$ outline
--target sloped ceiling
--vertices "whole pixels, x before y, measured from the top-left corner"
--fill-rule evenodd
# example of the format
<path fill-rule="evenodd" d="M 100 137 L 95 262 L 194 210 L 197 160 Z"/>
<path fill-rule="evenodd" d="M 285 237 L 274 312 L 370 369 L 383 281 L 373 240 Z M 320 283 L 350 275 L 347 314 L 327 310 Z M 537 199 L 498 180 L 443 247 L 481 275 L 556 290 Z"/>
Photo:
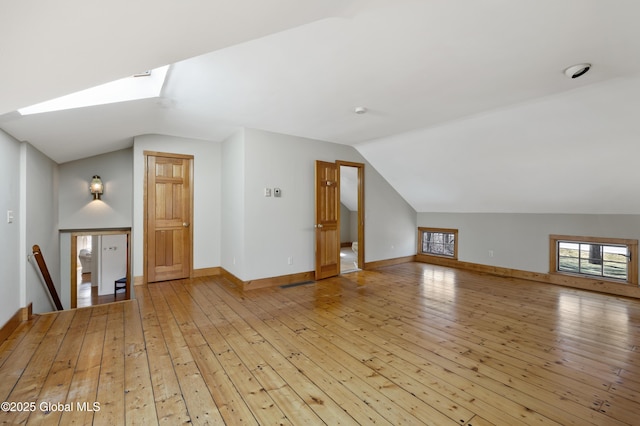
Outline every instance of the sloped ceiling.
<path fill-rule="evenodd" d="M 134 136 L 151 132 L 220 142 L 241 126 L 354 145 L 417 211 L 527 212 L 556 213 L 640 213 L 640 197 L 636 196 L 637 121 L 635 117 L 640 96 L 640 27 L 635 22 L 640 14 L 639 1 L 553 0 L 519 2 L 406 0 L 382 1 L 184 1 L 92 2 L 67 0 L 58 2 L 29 1 L 0 5 L 0 50 L 4 62 L 0 70 L 0 128 L 20 140 L 26 140 L 60 163 L 130 146 Z M 15 109 L 165 64 L 172 64 L 161 98 L 21 117 Z M 578 62 L 592 62 L 592 71 L 573 81 L 562 74 L 565 68 Z M 367 106 L 368 114 L 355 115 L 355 106 Z"/>

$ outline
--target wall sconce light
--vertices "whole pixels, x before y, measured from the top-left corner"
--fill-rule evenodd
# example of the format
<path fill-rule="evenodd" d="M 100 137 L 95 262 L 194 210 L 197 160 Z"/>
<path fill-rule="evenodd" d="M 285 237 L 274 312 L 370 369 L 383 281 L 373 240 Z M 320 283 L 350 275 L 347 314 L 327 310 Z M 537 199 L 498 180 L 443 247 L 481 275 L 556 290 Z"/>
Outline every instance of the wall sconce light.
<path fill-rule="evenodd" d="M 90 184 L 90 193 L 93 194 L 94 200 L 98 200 L 101 199 L 101 195 L 103 194 L 104 187 L 102 182 L 99 176 L 98 175 L 94 175 Z"/>

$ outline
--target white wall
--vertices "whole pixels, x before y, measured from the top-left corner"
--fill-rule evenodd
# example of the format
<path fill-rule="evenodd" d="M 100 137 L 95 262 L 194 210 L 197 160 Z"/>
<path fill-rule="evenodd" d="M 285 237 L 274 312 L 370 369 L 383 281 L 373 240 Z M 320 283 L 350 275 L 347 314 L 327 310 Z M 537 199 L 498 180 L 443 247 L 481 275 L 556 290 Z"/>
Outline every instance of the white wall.
<path fill-rule="evenodd" d="M 418 226 L 455 228 L 459 230 L 458 257 L 462 261 L 542 273 L 549 273 L 549 234 L 635 239 L 640 239 L 640 215 L 602 215 L 580 214 L 521 214 L 499 213 L 418 213 Z M 493 250 L 494 257 L 490 257 L 489 250 Z"/>
<path fill-rule="evenodd" d="M 271 277 L 315 270 L 314 243 L 314 170 L 315 160 L 333 161 L 341 160 L 365 163 L 365 261 L 369 262 L 415 254 L 416 222 L 416 213 L 364 159 L 353 147 L 349 146 L 250 129 L 245 129 L 245 228 L 246 266 L 245 275 L 238 277 L 244 280 Z M 279 187 L 282 191 L 282 197 L 264 197 L 264 187 Z M 293 257 L 293 265 L 288 265 L 288 257 Z"/>
<path fill-rule="evenodd" d="M 59 221 L 58 228 L 64 230 L 104 229 L 113 228 L 131 228 L 133 221 L 133 149 L 128 149 L 122 150 L 65 163 L 58 166 L 59 174 Z M 61 300 L 66 310 L 70 307 L 71 273 L 68 266 L 71 261 L 70 255 L 71 240 L 69 232 L 62 232 L 60 236 L 60 264 Z M 94 174 L 99 175 L 103 181 L 105 189 L 102 200 L 94 200 L 89 191 L 89 184 Z"/>
<path fill-rule="evenodd" d="M 99 259 L 98 269 L 99 273 L 98 292 L 99 295 L 113 295 L 115 288 L 115 281 L 126 277 L 126 267 L 127 263 L 126 254 L 126 235 L 121 234 L 119 235 L 102 235 L 98 237 L 99 243 L 99 247 L 97 260 Z"/>
<path fill-rule="evenodd" d="M 190 155 L 194 155 L 194 219 L 192 224 L 194 237 L 193 246 L 193 268 L 198 269 L 220 266 L 221 216 L 221 144 L 217 142 L 190 139 L 161 135 L 144 135 L 134 138 L 133 159 L 133 226 L 132 230 L 133 248 L 133 264 L 134 276 L 143 276 L 143 227 L 145 166 L 144 161 L 144 151 L 151 151 Z"/>
<path fill-rule="evenodd" d="M 370 164 L 365 169 L 365 245 L 366 249 L 365 256 L 365 262 L 389 259 L 416 254 L 417 237 L 416 228 L 416 212 L 399 194 Z"/>
<path fill-rule="evenodd" d="M 222 143 L 222 198 L 221 202 L 223 226 L 221 232 L 221 266 L 237 277 L 245 276 L 245 238 L 244 217 L 245 209 L 244 205 L 245 171 L 245 131 L 242 129 Z"/>
<path fill-rule="evenodd" d="M 351 213 L 347 207 L 344 204 L 340 203 L 340 243 L 346 242 L 350 242 L 354 241 L 351 237 Z"/>
<path fill-rule="evenodd" d="M 126 149 L 66 163 L 59 165 L 59 229 L 87 229 L 128 228 L 132 227 L 133 195 L 133 149 Z M 104 193 L 101 200 L 94 200 L 89 191 L 89 184 L 93 175 L 100 175 L 104 185 Z"/>
<path fill-rule="evenodd" d="M 0 242 L 0 269 L 2 273 L 0 277 L 0 326 L 4 325 L 21 307 L 26 306 L 25 302 L 21 298 L 21 279 L 20 264 L 25 265 L 26 254 L 21 253 L 20 234 L 21 219 L 20 202 L 20 143 L 0 130 Z M 13 210 L 15 219 L 13 223 L 7 224 L 6 215 L 8 210 Z"/>
<path fill-rule="evenodd" d="M 25 163 L 26 191 L 24 195 L 26 203 L 25 214 L 26 218 L 25 239 L 26 256 L 31 260 L 25 265 L 26 303 L 33 303 L 33 313 L 49 312 L 56 309 L 45 283 L 41 277 L 38 265 L 32 257 L 28 257 L 32 252 L 33 245 L 39 245 L 48 269 L 59 296 L 61 292 L 60 263 L 59 240 L 57 229 L 58 217 L 58 165 L 42 153 L 28 143 L 23 143 L 22 147 Z"/>
<path fill-rule="evenodd" d="M 57 197 L 58 177 L 57 164 L 28 143 L 20 143 L 0 130 L 0 213 L 3 217 L 0 221 L 0 272 L 0 326 L 5 324 L 19 309 L 33 303 L 33 311 L 37 313 L 48 312 L 55 309 L 32 254 L 32 247 L 36 244 L 40 246 L 54 284 L 60 293 L 59 246 L 57 228 Z M 12 210 L 14 218 L 13 223 L 7 223 L 7 210 Z"/>
<path fill-rule="evenodd" d="M 155 135 L 135 137 L 133 159 L 133 267 L 135 276 L 142 276 L 143 227 L 144 151 L 155 151 L 194 155 L 194 269 L 221 266 L 239 278 L 245 280 L 270 277 L 314 270 L 314 165 L 316 159 L 328 161 L 343 160 L 365 163 L 365 233 L 366 261 L 381 260 L 415 254 L 416 213 L 363 158 L 353 147 L 250 129 L 244 129 L 221 143 Z M 264 187 L 282 188 L 282 197 L 264 197 Z M 293 265 L 288 264 L 288 257 L 293 257 Z"/>
<path fill-rule="evenodd" d="M 354 242 L 358 241 L 358 212 L 356 211 L 349 211 L 349 224 L 350 228 L 349 230 L 350 240 L 348 241 Z"/>

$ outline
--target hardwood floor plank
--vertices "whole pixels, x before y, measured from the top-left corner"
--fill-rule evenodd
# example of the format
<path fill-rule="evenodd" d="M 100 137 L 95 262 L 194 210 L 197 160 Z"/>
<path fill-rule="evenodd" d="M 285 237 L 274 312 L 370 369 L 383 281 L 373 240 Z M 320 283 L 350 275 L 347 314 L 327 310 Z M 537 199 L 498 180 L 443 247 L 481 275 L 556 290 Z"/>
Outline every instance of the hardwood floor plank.
<path fill-rule="evenodd" d="M 141 315 L 143 332 L 145 339 L 150 373 L 156 411 L 159 423 L 168 424 L 181 424 L 189 422 L 189 417 L 186 406 L 166 343 L 159 323 L 158 316 L 147 288 L 140 285 L 136 292 L 136 296 Z"/>
<path fill-rule="evenodd" d="M 107 325 L 108 309 L 107 304 L 93 308 L 85 308 L 91 310 L 91 315 L 71 382 L 65 403 L 74 406 L 85 403 L 92 407 L 94 402 L 101 403 L 97 398 L 100 372 Z M 61 417 L 60 424 L 92 424 L 94 412 L 89 410 L 75 410 L 69 411 L 64 411 Z"/>
<path fill-rule="evenodd" d="M 158 320 L 178 382 L 182 396 L 184 400 L 191 423 L 198 424 L 213 423 L 220 425 L 223 421 L 218 409 L 209 392 L 190 352 L 185 339 L 181 332 L 179 324 L 171 311 L 167 301 L 163 295 L 161 289 L 162 284 L 150 286 L 149 291 L 158 316 Z"/>
<path fill-rule="evenodd" d="M 466 401 L 475 401 L 474 397 L 469 395 L 463 399 L 458 398 L 461 393 L 459 387 L 454 387 L 450 390 L 438 386 L 434 386 L 435 383 L 440 383 L 441 379 L 434 376 L 428 381 L 430 384 L 430 397 L 425 402 L 434 406 L 444 413 L 448 413 L 449 417 L 455 421 L 464 420 L 464 418 L 469 416 L 469 411 L 473 412 L 477 412 L 477 407 L 474 405 L 467 405 Z M 333 339 L 338 340 L 338 336 L 344 340 L 337 344 L 341 345 L 347 340 L 358 343 L 363 352 L 359 354 L 360 359 L 378 373 L 382 370 L 380 366 L 371 363 L 371 360 L 377 355 L 384 356 L 389 354 L 389 348 L 386 344 L 376 347 L 366 340 L 354 335 L 351 329 L 345 330 L 320 317 L 314 315 L 313 319 L 318 322 L 320 327 L 330 330 L 334 335 Z M 421 373 L 421 369 L 416 365 L 407 365 L 405 371 L 413 371 Z M 496 406 L 486 408 L 486 414 L 489 416 L 496 411 Z M 499 397 L 495 394 L 491 399 L 494 403 L 499 404 Z M 517 424 L 517 420 L 509 416 L 509 421 L 504 423 Z M 470 410 L 466 412 L 459 412 L 458 407 L 466 407 Z M 387 379 L 393 380 L 394 375 L 383 374 Z M 289 304 L 288 312 L 295 312 L 295 308 Z M 304 311 L 300 311 L 297 316 L 304 315 Z M 419 395 L 414 392 L 408 392 L 412 395 Z"/>
<path fill-rule="evenodd" d="M 575 409 L 569 401 L 555 397 L 543 389 L 532 386 L 528 383 L 521 381 L 516 377 L 510 377 L 488 367 L 483 363 L 473 363 L 457 352 L 448 350 L 440 345 L 435 346 L 436 340 L 430 344 L 426 342 L 422 347 L 425 351 L 432 352 L 441 358 L 430 357 L 429 361 L 437 364 L 448 370 L 454 370 L 461 367 L 480 373 L 475 377 L 467 376 L 471 380 L 483 386 L 509 397 L 509 399 L 518 399 L 515 394 L 522 392 L 528 396 L 526 405 L 529 410 L 533 410 L 547 417 L 560 419 L 563 424 L 573 424 L 578 422 L 575 412 L 581 412 L 584 416 L 583 420 L 599 423 L 605 418 L 595 411 L 585 412 Z M 388 340 L 400 346 L 412 345 L 402 337 L 404 333 L 399 333 L 395 330 L 379 333 L 383 336 L 388 336 Z M 513 383 L 518 390 L 502 388 Z M 615 423 L 615 419 L 607 418 L 608 422 Z M 418 352 L 415 348 L 412 352 Z M 380 328 L 385 330 L 385 326 Z M 598 421 L 600 417 L 604 418 Z"/>
<path fill-rule="evenodd" d="M 317 323 L 305 320 L 304 315 L 296 315 L 296 317 L 288 316 L 287 324 L 293 332 L 297 329 L 305 331 L 298 333 L 323 351 L 325 355 L 335 358 L 340 365 L 347 368 L 358 377 L 362 377 L 374 388 L 378 389 L 391 400 L 401 405 L 403 409 L 419 419 L 429 419 L 435 424 L 444 424 L 450 422 L 463 423 L 473 417 L 473 413 L 460 407 L 442 395 L 433 392 L 427 395 L 422 395 L 429 401 L 421 400 L 428 405 L 420 404 L 410 396 L 418 397 L 414 394 L 409 394 L 398 387 L 396 383 L 381 375 L 375 370 L 366 365 L 363 361 L 371 357 L 371 353 L 365 350 L 351 340 L 344 339 L 332 331 L 330 327 L 325 325 L 321 326 Z"/>
<path fill-rule="evenodd" d="M 361 271 L 297 287 L 242 291 L 220 276 L 136 286 L 136 300 L 44 315 L 22 323 L 0 346 L 0 393 L 7 402 L 22 400 L 73 405 L 73 411 L 0 412 L 0 423 L 69 424 L 313 424 L 556 425 L 634 425 L 640 416 L 640 301 L 589 292 L 418 263 L 406 263 L 368 271 Z M 91 411 L 93 401 L 100 404 L 100 411 Z"/>
<path fill-rule="evenodd" d="M 323 367 L 312 360 L 310 355 L 304 354 L 299 344 L 298 338 L 290 333 L 288 328 L 277 322 L 268 325 L 269 321 L 263 321 L 279 335 L 279 339 L 271 341 L 281 354 L 285 355 L 298 371 L 305 376 L 341 407 L 344 412 L 360 424 L 392 424 L 374 410 L 370 409 L 367 403 L 355 395 L 338 380 L 327 374 Z M 233 308 L 246 314 L 250 312 L 221 289 L 210 286 L 209 290 L 219 296 L 224 303 L 228 303 Z M 324 400 L 317 397 L 311 396 L 313 404 L 324 405 Z M 260 327 L 260 321 L 255 324 Z M 343 419 L 337 417 L 335 421 Z"/>
<path fill-rule="evenodd" d="M 529 352 L 534 352 L 531 350 L 520 350 L 515 354 L 513 359 L 516 359 L 522 356 L 527 357 Z M 486 333 L 479 341 L 482 345 L 483 347 L 491 344 L 490 340 L 490 336 L 488 339 Z M 554 363 L 551 365 L 557 365 L 555 361 L 556 361 L 560 360 L 556 358 L 547 358 L 548 363 Z M 541 352 L 537 352 L 541 356 L 545 356 L 549 357 L 550 356 L 546 353 L 551 350 L 551 349 L 547 350 L 549 351 Z M 610 376 L 607 378 L 610 380 L 614 377 L 616 377 L 613 371 L 612 371 Z M 447 328 L 446 331 L 443 328 L 443 334 L 450 330 L 453 330 L 453 328 Z M 599 386 L 600 383 L 599 380 L 594 378 L 593 382 L 597 381 Z M 433 321 L 429 321 L 430 325 L 434 323 Z M 433 333 L 433 329 L 431 329 L 429 333 Z M 465 340 L 469 340 L 469 337 L 465 337 Z M 504 341 L 502 344 L 504 349 L 504 343 Z M 454 341 L 454 338 L 450 340 Z M 509 342 L 508 340 L 505 342 Z M 531 359 L 531 357 L 528 358 Z"/>
<path fill-rule="evenodd" d="M 108 305 L 107 324 L 103 349 L 97 396 L 97 400 L 100 404 L 100 410 L 94 414 L 94 425 L 110 425 L 114 423 L 125 424 L 125 386 L 124 349 L 124 307 L 122 303 Z"/>
<path fill-rule="evenodd" d="M 229 309 L 224 311 L 224 315 L 228 320 L 230 326 L 224 336 L 227 341 L 260 384 L 262 388 L 284 412 L 288 413 L 285 417 L 294 424 L 313 423 L 321 423 L 320 418 L 316 416 L 315 407 L 319 400 L 318 396 L 304 398 L 310 388 L 304 386 L 306 392 L 299 393 L 295 391 L 302 384 L 295 374 L 299 375 L 299 371 L 295 371 L 294 375 L 289 374 L 295 369 L 284 356 L 279 356 L 274 353 L 275 348 L 254 328 L 247 323 L 235 312 Z M 290 383 L 282 377 L 290 377 L 294 383 Z M 336 413 L 343 414 L 342 410 L 335 410 Z M 274 369 L 284 372 L 282 376 Z M 319 395 L 318 391 L 314 388 L 313 393 Z M 320 404 L 323 408 L 326 404 Z M 265 354 L 271 355 L 266 358 Z"/>
<path fill-rule="evenodd" d="M 216 316 L 217 310 L 203 294 L 197 293 L 193 296 L 198 302 L 192 306 L 191 315 L 198 328 L 206 340 L 208 344 L 195 347 L 192 353 L 207 383 L 209 389 L 225 421 L 241 424 L 257 424 L 255 417 L 245 402 L 227 373 L 218 355 L 232 350 L 218 330 L 213 321 L 218 324 L 221 320 Z M 178 292 L 180 299 L 186 298 L 191 302 L 191 295 L 186 295 L 182 292 Z"/>
<path fill-rule="evenodd" d="M 478 416 L 474 416 L 473 418 L 466 423 L 465 422 L 465 426 L 495 426 L 495 424 L 490 422 L 489 421 Z"/>
<path fill-rule="evenodd" d="M 73 376 L 91 315 L 91 310 L 77 310 L 67 331 L 61 342 L 60 348 L 53 361 L 53 363 L 38 397 L 38 404 L 43 402 L 54 404 L 65 404 L 66 402 L 70 384 Z M 33 423 L 54 425 L 59 423 L 62 413 L 61 411 L 46 411 L 40 410 L 38 405 L 38 409 L 30 413 L 28 421 Z"/>
<path fill-rule="evenodd" d="M 20 343 L 15 347 L 10 355 L 5 358 L 6 360 L 1 367 L 2 375 L 2 379 L 0 382 L 0 401 L 9 401 L 8 397 L 37 350 L 49 329 L 57 318 L 57 314 L 42 315 L 39 320 L 33 323 L 32 326 L 21 330 L 20 332 L 25 334 L 24 338 L 15 337 Z M 16 335 L 17 329 L 12 335 Z"/>
<path fill-rule="evenodd" d="M 481 365 L 465 365 L 465 360 L 453 352 L 442 354 L 444 351 L 440 349 L 432 350 L 426 345 L 422 348 L 428 351 L 435 351 L 435 354 L 442 358 L 435 358 L 431 357 L 428 362 L 441 365 L 445 370 L 455 370 L 456 368 L 465 367 L 470 368 L 470 371 L 478 371 L 479 368 L 485 368 Z M 527 400 L 528 404 L 538 407 L 544 411 L 552 411 L 556 417 L 563 418 L 564 424 L 570 424 L 574 421 L 570 415 L 566 415 L 560 410 L 549 404 L 537 400 L 537 397 Z M 478 376 L 477 382 L 481 385 L 488 386 L 498 393 L 505 391 L 500 388 L 500 381 L 495 376 L 495 372 L 491 372 L 490 376 Z M 388 340 L 394 342 L 400 346 L 411 344 L 400 337 L 403 334 L 392 331 L 386 334 Z M 357 324 L 364 328 L 370 328 L 370 325 L 358 323 Z M 456 363 L 449 362 L 449 359 L 454 359 Z M 598 414 L 588 413 L 590 417 Z M 326 309 L 323 314 L 328 316 Z M 340 320 L 345 321 L 343 316 Z M 353 323 L 352 318 L 349 323 Z M 438 342 L 433 342 L 435 346 Z M 530 394 L 535 392 L 530 390 Z M 377 326 L 383 329 L 379 324 Z M 532 410 L 527 407 L 528 411 Z M 528 415 L 536 415 L 531 413 Z M 416 350 L 411 351 L 416 353 Z"/>
<path fill-rule="evenodd" d="M 490 352 L 484 348 L 489 344 L 484 338 L 480 346 L 469 342 L 469 337 L 465 340 L 452 338 L 446 331 L 439 333 L 436 319 L 429 319 L 427 327 L 419 325 L 420 321 L 415 321 L 416 326 L 400 322 L 398 326 L 407 329 L 408 334 L 413 335 L 426 332 L 434 338 L 433 343 L 441 347 L 448 348 L 473 360 L 476 364 L 473 368 L 491 367 L 508 375 L 514 374 L 511 368 L 515 367 L 527 371 L 526 376 L 527 382 L 534 383 L 541 388 L 554 389 L 554 393 L 558 394 L 563 402 L 565 398 L 571 399 L 586 406 L 591 406 L 595 402 L 602 404 L 602 394 L 599 399 L 597 395 L 600 389 L 587 387 L 578 383 L 572 383 L 563 376 L 560 383 L 552 381 L 553 377 L 548 374 L 546 379 L 531 373 L 532 365 L 520 362 L 514 357 L 502 357 L 499 348 L 490 356 L 480 354 L 484 352 Z M 364 310 L 360 312 L 355 312 L 351 315 L 362 315 L 362 318 L 371 320 L 377 315 L 375 311 Z M 380 319 L 376 319 L 372 322 L 383 329 L 388 326 Z M 571 385 L 572 392 L 561 392 L 557 389 Z M 577 388 L 581 392 L 576 392 Z M 518 378 L 519 374 L 514 376 Z"/>
<path fill-rule="evenodd" d="M 334 424 L 358 424 L 332 399 L 304 375 L 300 373 L 299 369 L 288 360 L 287 355 L 277 350 L 282 346 L 276 343 L 282 343 L 282 337 L 276 332 L 264 324 L 256 328 L 265 339 L 269 342 L 274 350 L 266 349 L 266 363 L 277 372 L 286 382 L 306 403 L 313 412 L 322 419 L 333 419 Z M 208 292 L 204 289 L 198 288 L 193 290 L 199 302 L 207 312 L 217 311 L 209 302 L 218 300 L 216 295 Z M 251 364 L 258 366 L 263 364 L 254 360 Z M 305 423 L 309 422 L 312 418 L 304 419 Z M 216 305 L 223 303 L 220 299 Z"/>
<path fill-rule="evenodd" d="M 235 345 L 230 342 L 230 336 L 236 333 L 233 325 L 227 322 L 218 321 L 217 328 L 221 336 L 225 341 L 226 350 L 217 355 L 226 373 L 236 385 L 241 395 L 259 423 L 264 424 L 268 423 L 287 424 L 291 421 L 281 410 L 273 399 L 273 394 L 268 392 L 255 374 L 243 361 L 240 355 L 249 350 L 248 343 L 241 340 L 236 341 Z M 191 301 L 190 297 L 185 299 Z"/>
<path fill-rule="evenodd" d="M 32 328 L 35 322 L 39 320 L 43 316 L 35 315 L 31 319 L 21 323 L 11 335 L 0 344 L 0 369 L 16 348 L 20 345 L 27 334 L 27 331 Z"/>
<path fill-rule="evenodd" d="M 258 423 L 253 414 L 243 400 L 242 397 L 234 385 L 232 379 L 227 373 L 216 355 L 207 344 L 192 349 L 192 353 L 197 364 L 217 405 L 224 420 L 228 423 L 232 423 L 244 425 L 257 425 Z"/>
<path fill-rule="evenodd" d="M 124 304 L 125 340 L 124 362 L 125 382 L 125 408 L 126 424 L 154 424 L 158 422 L 155 406 L 151 376 L 146 349 L 139 305 L 134 302 L 128 302 Z"/>
<path fill-rule="evenodd" d="M 275 372 L 262 358 L 260 350 L 255 350 L 261 346 L 254 343 L 266 343 L 261 339 L 252 339 L 256 335 L 249 333 L 250 339 L 241 339 L 243 328 L 239 329 L 239 333 L 233 331 L 236 323 L 242 322 L 231 318 L 228 322 L 214 305 L 208 305 L 202 307 L 211 313 L 215 313 L 216 322 L 218 326 L 214 337 L 207 332 L 209 324 L 200 322 L 204 327 L 199 328 L 207 335 L 207 339 L 212 345 L 221 340 L 225 341 L 225 351 L 233 351 L 262 387 L 262 391 L 266 392 L 277 406 L 287 408 L 288 416 L 280 412 L 281 416 L 294 424 L 307 423 L 320 420 L 292 389 L 288 383 L 284 381 Z M 186 300 L 190 303 L 205 300 L 200 293 L 191 294 L 183 290 L 181 300 Z M 264 352 L 273 354 L 271 346 Z M 262 414 L 256 413 L 257 418 L 263 418 Z M 189 285 L 190 291 L 194 291 L 193 287 Z M 258 408 L 253 407 L 254 411 Z M 270 419 L 274 421 L 279 419 Z"/>
<path fill-rule="evenodd" d="M 29 402 L 34 402 L 38 403 L 38 397 L 49 373 L 52 367 L 54 359 L 60 348 L 60 345 L 76 312 L 59 312 L 53 323 L 44 336 L 40 344 L 33 355 L 30 359 L 28 364 L 6 400 L 12 401 Z M 11 413 L 13 418 L 11 421 L 17 424 L 25 422 L 30 414 L 29 410 L 24 412 Z"/>

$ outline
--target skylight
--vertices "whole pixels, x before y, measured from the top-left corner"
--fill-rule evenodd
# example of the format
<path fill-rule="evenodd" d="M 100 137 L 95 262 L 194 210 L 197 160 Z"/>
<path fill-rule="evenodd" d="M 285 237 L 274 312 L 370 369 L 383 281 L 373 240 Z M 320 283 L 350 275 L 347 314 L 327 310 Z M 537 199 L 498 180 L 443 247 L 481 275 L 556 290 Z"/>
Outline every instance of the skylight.
<path fill-rule="evenodd" d="M 26 115 L 100 105 L 156 97 L 160 95 L 169 66 L 168 65 L 138 75 L 121 79 L 37 104 L 17 110 L 22 115 Z"/>

